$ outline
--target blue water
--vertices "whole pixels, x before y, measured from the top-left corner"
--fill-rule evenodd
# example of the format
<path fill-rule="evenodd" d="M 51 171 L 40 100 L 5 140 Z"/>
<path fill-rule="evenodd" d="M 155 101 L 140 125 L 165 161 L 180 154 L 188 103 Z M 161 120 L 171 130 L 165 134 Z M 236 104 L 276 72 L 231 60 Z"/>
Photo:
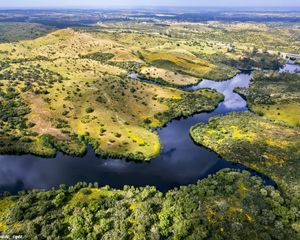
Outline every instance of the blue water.
<path fill-rule="evenodd" d="M 91 148 L 89 147 L 86 155 L 82 157 L 73 157 L 64 155 L 59 152 L 55 158 L 43 158 L 30 155 L 0 155 L 0 192 L 8 191 L 15 193 L 21 190 L 38 188 L 47 189 L 58 186 L 61 184 L 72 185 L 80 181 L 93 182 L 99 182 L 100 185 L 107 185 L 117 188 L 121 188 L 125 185 L 140 186 L 151 185 L 155 186 L 162 191 L 166 191 L 172 188 L 192 183 L 224 168 L 246 169 L 243 166 L 229 162 L 221 158 L 215 153 L 205 148 L 194 144 L 189 135 L 189 128 L 199 122 L 207 122 L 210 117 L 231 112 L 236 112 L 247 111 L 247 105 L 244 99 L 232 91 L 237 87 L 247 87 L 251 79 L 251 73 L 241 73 L 230 79 L 225 81 L 217 82 L 209 80 L 204 80 L 195 86 L 189 87 L 185 90 L 195 90 L 201 88 L 209 88 L 214 89 L 225 95 L 225 100 L 219 104 L 215 110 L 209 113 L 202 113 L 186 118 L 177 119 L 170 122 L 163 128 L 157 130 L 163 148 L 160 156 L 153 159 L 149 162 L 139 162 L 129 161 L 122 159 L 105 159 L 96 157 Z M 286 65 L 284 69 L 288 70 L 294 67 L 294 65 Z M 272 181 L 264 177 L 268 184 L 274 184 Z"/>

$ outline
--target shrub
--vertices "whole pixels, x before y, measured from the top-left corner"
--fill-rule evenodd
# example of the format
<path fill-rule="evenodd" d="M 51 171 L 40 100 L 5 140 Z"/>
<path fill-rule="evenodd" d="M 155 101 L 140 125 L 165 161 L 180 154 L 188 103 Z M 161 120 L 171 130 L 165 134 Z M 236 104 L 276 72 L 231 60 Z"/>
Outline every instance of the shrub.
<path fill-rule="evenodd" d="M 94 109 L 92 107 L 88 107 L 87 109 L 86 107 L 86 113 L 90 113 L 94 112 Z"/>

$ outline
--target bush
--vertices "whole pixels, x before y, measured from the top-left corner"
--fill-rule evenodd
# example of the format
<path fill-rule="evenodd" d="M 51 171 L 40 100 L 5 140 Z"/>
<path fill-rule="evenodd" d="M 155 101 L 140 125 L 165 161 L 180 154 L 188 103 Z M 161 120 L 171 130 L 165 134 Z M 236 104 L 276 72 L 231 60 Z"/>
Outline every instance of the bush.
<path fill-rule="evenodd" d="M 88 107 L 87 109 L 86 107 L 86 113 L 90 113 L 94 112 L 94 109 L 92 107 Z"/>

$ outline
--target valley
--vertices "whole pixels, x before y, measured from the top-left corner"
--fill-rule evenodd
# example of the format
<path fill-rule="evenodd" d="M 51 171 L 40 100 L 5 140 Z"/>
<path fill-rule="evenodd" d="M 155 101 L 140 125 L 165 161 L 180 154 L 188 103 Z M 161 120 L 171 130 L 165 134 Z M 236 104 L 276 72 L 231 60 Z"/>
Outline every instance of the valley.
<path fill-rule="evenodd" d="M 106 11 L 86 10 L 0 11 L 0 159 L 0 233 L 32 239 L 296 239 L 300 237 L 299 167 L 300 131 L 299 60 L 292 57 L 300 54 L 299 13 L 291 10 L 287 12 L 221 11 L 193 13 L 188 10 L 183 14 L 173 10 L 172 15 L 163 9 L 147 11 L 116 10 Z"/>

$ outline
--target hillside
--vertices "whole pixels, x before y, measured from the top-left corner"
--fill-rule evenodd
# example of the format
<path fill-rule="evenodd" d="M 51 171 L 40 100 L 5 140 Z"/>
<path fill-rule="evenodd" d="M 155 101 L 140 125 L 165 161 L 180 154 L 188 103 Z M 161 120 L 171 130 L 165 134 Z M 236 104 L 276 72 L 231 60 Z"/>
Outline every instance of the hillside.
<path fill-rule="evenodd" d="M 55 149 L 74 155 L 84 154 L 87 143 L 92 144 L 97 154 L 106 155 L 128 157 L 135 159 L 148 159 L 160 153 L 159 137 L 150 128 L 161 126 L 173 118 L 180 116 L 186 116 L 195 112 L 212 110 L 223 97 L 213 91 L 184 92 L 175 88 L 162 87 L 129 79 L 126 75 L 129 70 L 119 65 L 123 63 L 122 58 L 137 64 L 143 64 L 142 60 L 135 55 L 132 50 L 107 37 L 96 37 L 88 33 L 77 32 L 71 29 L 67 29 L 54 32 L 37 39 L 15 43 L 0 45 L 1 52 L 0 56 L 1 66 L 0 76 L 2 85 L 1 89 L 2 99 L 2 123 L 4 127 L 1 137 L 1 153 L 11 152 L 30 153 L 48 156 L 55 154 Z M 24 111 L 17 112 L 21 105 Z M 14 98 L 9 92 L 13 90 Z"/>

